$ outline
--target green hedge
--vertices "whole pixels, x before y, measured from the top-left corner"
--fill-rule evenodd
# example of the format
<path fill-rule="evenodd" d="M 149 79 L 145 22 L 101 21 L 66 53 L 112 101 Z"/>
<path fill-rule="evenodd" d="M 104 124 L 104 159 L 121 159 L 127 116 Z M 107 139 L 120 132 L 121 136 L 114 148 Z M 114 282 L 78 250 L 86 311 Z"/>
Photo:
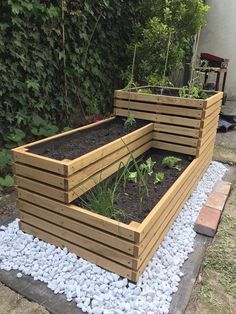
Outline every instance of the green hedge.
<path fill-rule="evenodd" d="M 18 0 L 4 0 L 0 4 L 0 131 L 2 135 L 10 132 L 14 132 L 16 127 L 27 132 L 30 127 L 33 112 L 43 118 L 60 126 L 78 124 L 78 117 L 84 114 L 92 114 L 105 111 L 112 103 L 113 88 L 119 83 L 120 72 L 127 66 L 126 53 L 126 48 L 132 34 L 132 29 L 137 13 L 139 1 L 132 0 L 126 1 L 92 0 L 88 1 L 66 0 L 62 1 Z"/>

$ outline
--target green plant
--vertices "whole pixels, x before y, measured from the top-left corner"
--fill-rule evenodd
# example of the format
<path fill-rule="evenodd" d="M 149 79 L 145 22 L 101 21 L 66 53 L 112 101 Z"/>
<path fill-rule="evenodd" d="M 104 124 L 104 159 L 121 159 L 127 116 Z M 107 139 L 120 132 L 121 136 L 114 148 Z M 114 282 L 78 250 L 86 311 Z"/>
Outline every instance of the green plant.
<path fill-rule="evenodd" d="M 8 135 L 4 136 L 5 143 L 5 147 L 9 149 L 11 149 L 17 146 L 23 145 L 26 135 L 26 133 L 20 129 L 16 128 L 14 128 L 12 133 L 11 131 Z"/>
<path fill-rule="evenodd" d="M 182 159 L 172 156 L 168 156 L 166 157 L 162 160 L 162 164 L 167 167 L 169 168 L 173 168 L 179 170 L 180 172 L 181 168 L 180 163 Z"/>
<path fill-rule="evenodd" d="M 2 188 L 10 187 L 14 185 L 14 181 L 12 177 L 13 176 L 7 175 L 4 177 L 0 177 L 0 190 L 4 189 Z"/>
<path fill-rule="evenodd" d="M 154 184 L 158 184 L 163 182 L 165 177 L 164 173 L 163 172 L 159 172 L 155 174 L 154 179 Z"/>
<path fill-rule="evenodd" d="M 130 111 L 129 109 L 128 114 L 127 118 L 124 120 L 124 126 L 127 127 L 131 127 L 136 125 L 136 120 L 133 115 Z"/>
<path fill-rule="evenodd" d="M 39 137 L 48 137 L 54 135 L 59 131 L 58 127 L 54 125 L 37 115 L 34 115 L 32 118 L 32 124 L 31 133 L 36 136 Z"/>
<path fill-rule="evenodd" d="M 135 183 L 137 183 L 138 177 L 138 175 L 137 171 L 132 172 L 128 171 L 126 175 L 127 181 Z"/>
<path fill-rule="evenodd" d="M 137 92 L 140 93 L 152 94 L 152 92 L 151 88 L 139 88 Z"/>
<path fill-rule="evenodd" d="M 156 163 L 157 162 L 152 161 L 151 157 L 149 157 L 146 161 L 145 163 L 140 164 L 139 169 L 140 167 L 140 170 L 142 173 L 147 172 L 147 173 L 149 176 L 152 175 L 153 171 L 153 168 Z"/>
<path fill-rule="evenodd" d="M 6 149 L 2 149 L 0 152 L 0 174 L 2 169 L 3 170 L 6 167 L 11 165 L 12 163 L 12 159 L 10 153 L 10 151 Z"/>

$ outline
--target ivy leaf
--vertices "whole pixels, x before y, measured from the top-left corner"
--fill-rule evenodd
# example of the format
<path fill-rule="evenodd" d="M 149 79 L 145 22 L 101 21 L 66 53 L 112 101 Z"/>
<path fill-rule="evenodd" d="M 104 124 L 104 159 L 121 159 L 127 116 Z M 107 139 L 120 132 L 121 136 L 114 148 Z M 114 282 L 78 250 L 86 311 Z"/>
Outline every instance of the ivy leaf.
<path fill-rule="evenodd" d="M 37 80 L 27 80 L 26 83 L 27 83 L 27 87 L 28 89 L 32 89 L 36 91 L 39 91 L 40 86 Z"/>
<path fill-rule="evenodd" d="M 0 187 L 9 187 L 14 185 L 14 181 L 12 177 L 13 176 L 8 175 L 6 176 L 4 177 L 6 178 L 0 177 Z"/>
<path fill-rule="evenodd" d="M 0 151 L 0 168 L 3 168 L 7 166 L 11 165 L 12 161 L 11 156 L 9 151 L 5 149 L 4 149 Z"/>
<path fill-rule="evenodd" d="M 56 9 L 57 8 L 51 5 L 48 9 L 47 12 L 50 18 L 53 18 L 58 16 L 58 10 Z"/>

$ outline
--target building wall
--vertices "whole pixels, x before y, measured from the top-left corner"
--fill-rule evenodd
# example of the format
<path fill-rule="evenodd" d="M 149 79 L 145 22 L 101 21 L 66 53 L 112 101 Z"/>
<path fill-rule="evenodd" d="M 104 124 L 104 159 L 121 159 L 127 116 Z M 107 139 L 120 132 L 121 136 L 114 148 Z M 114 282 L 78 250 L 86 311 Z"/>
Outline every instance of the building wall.
<path fill-rule="evenodd" d="M 209 11 L 207 15 L 207 24 L 202 30 L 199 43 L 198 52 L 206 52 L 224 57 L 230 59 L 228 70 L 226 85 L 226 90 L 229 100 L 236 100 L 236 0 L 206 0 L 206 2 L 210 7 Z"/>

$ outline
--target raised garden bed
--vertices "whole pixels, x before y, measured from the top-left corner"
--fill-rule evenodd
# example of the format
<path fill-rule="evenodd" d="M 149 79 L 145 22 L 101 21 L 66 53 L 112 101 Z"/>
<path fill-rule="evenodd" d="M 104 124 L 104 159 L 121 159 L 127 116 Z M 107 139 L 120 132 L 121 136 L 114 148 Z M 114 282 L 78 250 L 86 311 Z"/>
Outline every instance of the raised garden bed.
<path fill-rule="evenodd" d="M 213 143 L 200 157 L 194 159 L 154 207 L 144 220 L 140 223 L 133 221 L 129 224 L 127 224 L 102 216 L 72 204 L 68 205 L 58 202 L 20 187 L 17 188 L 18 203 L 18 207 L 20 211 L 21 229 L 26 232 L 34 235 L 48 242 L 56 245 L 62 247 L 66 246 L 69 250 L 75 253 L 79 256 L 89 261 L 116 273 L 133 281 L 137 281 L 140 276 L 165 235 L 168 231 L 173 222 L 211 160 L 213 148 Z"/>
<path fill-rule="evenodd" d="M 164 88 L 148 86 L 142 88 L 142 93 L 137 92 L 140 88 L 132 88 L 130 92 L 122 90 L 115 90 L 114 114 L 118 116 L 127 116 L 129 111 L 135 118 L 142 118 L 155 123 L 153 136 L 154 142 L 153 146 L 157 148 L 183 153 L 195 156 L 199 156 L 205 149 L 211 141 L 215 137 L 217 128 L 218 120 L 223 94 L 222 92 L 207 92 L 209 97 L 205 99 L 194 99 L 179 97 L 179 89 L 175 88 Z M 145 93 L 146 89 L 149 93 Z M 151 89 L 152 93 L 149 94 Z"/>
<path fill-rule="evenodd" d="M 109 143 L 99 142 L 100 146 L 89 152 L 85 149 L 85 154 L 77 158 L 78 150 L 74 155 L 67 151 L 69 146 L 61 152 L 61 140 L 67 139 L 84 130 L 93 130 L 99 126 L 109 124 L 114 118 L 94 124 L 12 150 L 15 164 L 18 205 L 21 221 L 21 229 L 46 241 L 61 247 L 65 246 L 80 257 L 116 273 L 133 281 L 137 281 L 189 196 L 211 160 L 213 151 L 219 111 L 222 97 L 222 93 L 217 93 L 205 100 L 195 99 L 184 99 L 179 97 L 120 91 L 115 91 L 115 115 L 120 116 L 127 116 L 131 114 L 137 119 L 145 119 L 144 125 L 137 125 L 137 130 L 128 130 L 128 134 L 113 140 L 109 136 Z M 122 222 L 102 216 L 72 202 L 102 181 L 116 173 L 122 163 L 124 164 L 129 160 L 131 151 L 135 159 L 152 148 L 181 153 L 195 157 L 186 168 L 157 199 L 150 203 L 145 215 L 134 215 L 132 221 L 126 220 Z M 51 145 L 56 140 L 59 146 Z M 60 160 L 63 157 L 75 158 Z"/>
<path fill-rule="evenodd" d="M 129 157 L 128 149 L 124 146 L 124 142 L 135 156 L 139 156 L 150 143 L 152 139 L 153 124 L 145 121 L 137 121 L 135 127 L 125 127 L 122 118 L 112 118 L 71 131 L 46 139 L 14 149 L 13 152 L 15 177 L 15 181 L 17 185 L 57 200 L 67 203 L 69 203 L 95 185 L 99 181 L 109 176 L 112 172 L 117 170 L 121 162 L 126 162 Z"/>

